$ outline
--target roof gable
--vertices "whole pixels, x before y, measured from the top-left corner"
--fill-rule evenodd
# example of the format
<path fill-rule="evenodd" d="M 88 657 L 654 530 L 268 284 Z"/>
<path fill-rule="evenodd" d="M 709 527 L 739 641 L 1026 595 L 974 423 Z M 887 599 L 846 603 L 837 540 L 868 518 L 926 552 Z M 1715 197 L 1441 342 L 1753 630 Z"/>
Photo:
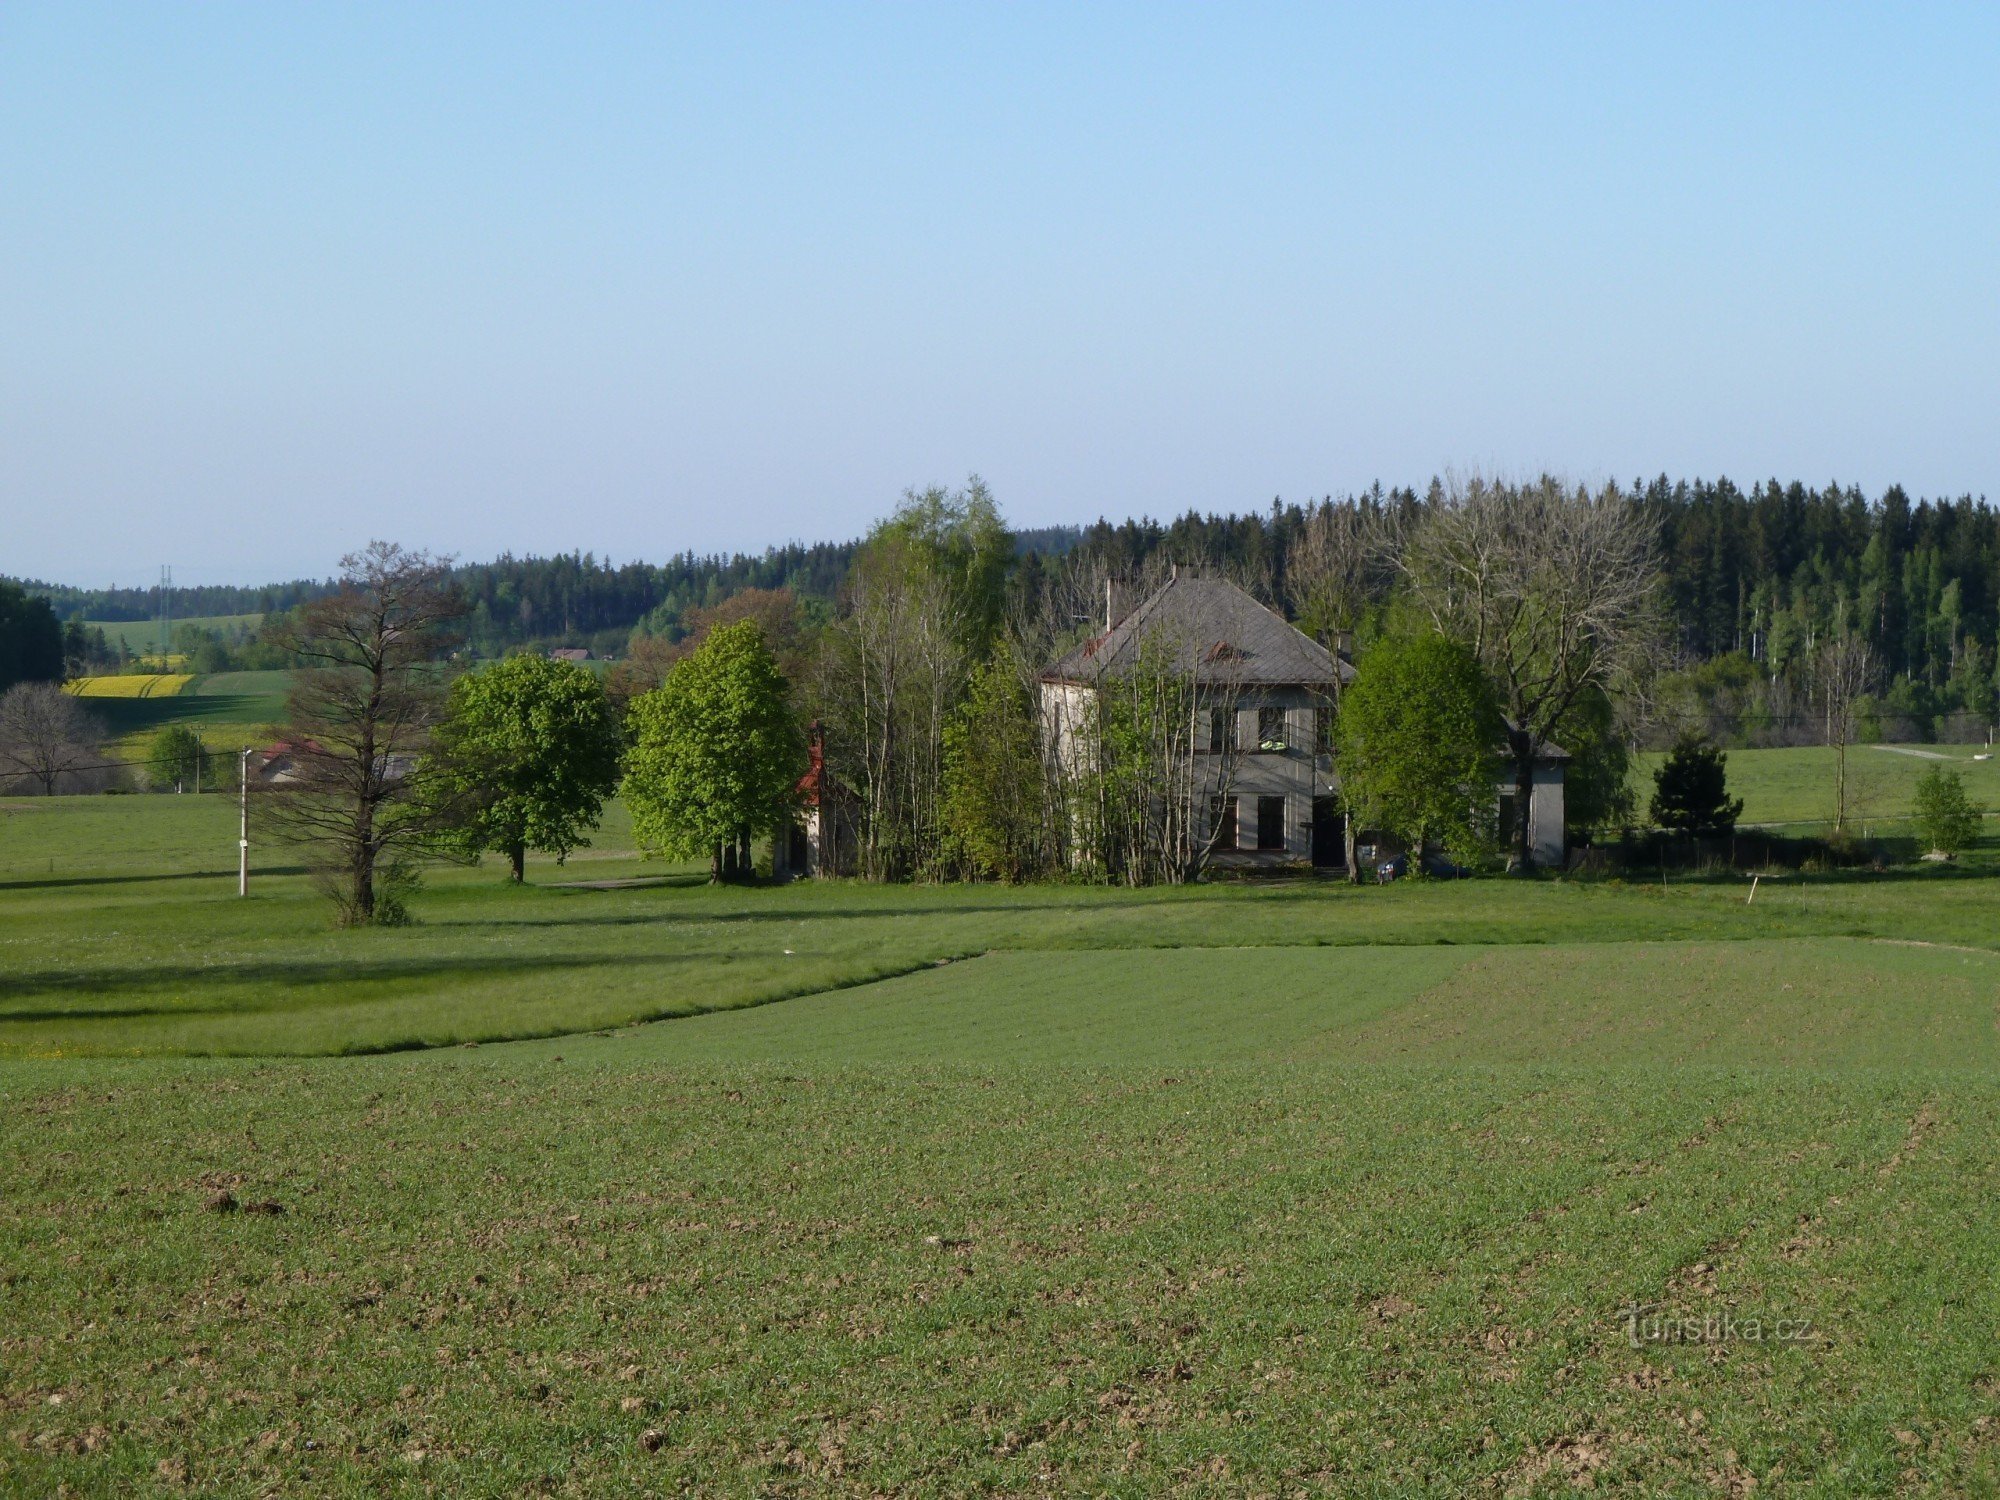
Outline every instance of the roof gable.
<path fill-rule="evenodd" d="M 1134 668 L 1148 649 L 1163 652 L 1178 671 L 1191 671 L 1199 683 L 1330 686 L 1352 679 L 1354 668 L 1236 586 L 1220 578 L 1178 573 L 1109 629 L 1070 652 L 1042 673 L 1046 681 L 1087 681 Z"/>

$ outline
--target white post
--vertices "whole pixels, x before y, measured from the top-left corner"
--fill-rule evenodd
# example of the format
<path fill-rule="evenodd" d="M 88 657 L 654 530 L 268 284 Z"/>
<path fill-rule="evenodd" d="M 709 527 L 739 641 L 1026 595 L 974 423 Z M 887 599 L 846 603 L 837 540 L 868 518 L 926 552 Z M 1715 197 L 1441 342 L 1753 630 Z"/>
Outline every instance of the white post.
<path fill-rule="evenodd" d="M 249 848 L 247 818 L 248 765 L 251 752 L 247 747 L 241 752 L 239 794 L 240 822 L 239 849 L 239 897 L 247 897 L 249 868 L 248 853 Z"/>

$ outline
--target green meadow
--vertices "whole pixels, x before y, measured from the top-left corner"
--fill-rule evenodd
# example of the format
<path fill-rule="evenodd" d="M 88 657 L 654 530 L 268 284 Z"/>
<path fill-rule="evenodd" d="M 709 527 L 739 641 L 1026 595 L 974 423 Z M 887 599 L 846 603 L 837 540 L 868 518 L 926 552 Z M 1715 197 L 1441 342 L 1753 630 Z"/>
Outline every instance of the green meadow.
<path fill-rule="evenodd" d="M 1941 765 L 1959 772 L 1972 799 L 2000 812 L 2000 759 L 1973 759 L 1988 752 L 1986 745 L 1887 745 L 1859 744 L 1848 747 L 1849 813 L 1858 830 L 1880 823 L 1899 823 L 1912 816 L 1916 784 L 1927 769 Z M 1835 752 L 1827 746 L 1727 751 L 1727 771 L 1730 793 L 1744 800 L 1744 823 L 1795 825 L 1793 832 L 1813 832 L 1831 822 L 1834 812 Z M 1652 772 L 1665 756 L 1656 753 L 1639 756 L 1634 778 L 1641 813 L 1652 790 Z"/>
<path fill-rule="evenodd" d="M 161 650 L 161 627 L 158 619 L 137 621 L 84 621 L 86 629 L 102 629 L 113 648 L 122 645 L 136 654 L 155 653 Z M 174 617 L 174 627 L 189 626 L 218 631 L 227 631 L 239 628 L 253 629 L 264 619 L 261 613 L 232 615 Z"/>
<path fill-rule="evenodd" d="M 1135 892 L 1079 887 L 708 887 L 695 871 L 641 861 L 616 806 L 594 846 L 510 889 L 495 866 L 434 870 L 406 930 L 336 933 L 296 854 L 254 835 L 252 896 L 237 899 L 232 800 L 170 796 L 0 801 L 0 1492 L 27 1494 L 1376 1494 L 2000 1494 L 2000 1165 L 2000 893 L 1993 841 L 1955 868 L 1749 880 L 1477 880 L 1361 888 L 1311 881 Z"/>

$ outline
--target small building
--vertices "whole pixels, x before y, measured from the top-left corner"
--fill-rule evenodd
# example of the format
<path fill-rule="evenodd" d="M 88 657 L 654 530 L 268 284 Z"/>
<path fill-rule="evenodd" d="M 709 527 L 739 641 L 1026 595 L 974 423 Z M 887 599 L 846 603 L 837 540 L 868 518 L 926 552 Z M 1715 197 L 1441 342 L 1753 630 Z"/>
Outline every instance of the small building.
<path fill-rule="evenodd" d="M 305 779 L 305 762 L 314 757 L 328 754 L 315 740 L 281 740 L 262 750 L 251 752 L 249 767 L 253 787 L 277 788 L 295 784 Z M 400 781 L 415 769 L 417 756 L 406 752 L 392 752 L 381 758 L 384 781 Z"/>
<path fill-rule="evenodd" d="M 782 879 L 816 875 L 852 875 L 858 863 L 858 804 L 853 792 L 829 772 L 826 762 L 823 726 L 815 719 L 808 731 L 808 769 L 797 785 L 801 812 L 773 841 L 773 877 Z"/>
<path fill-rule="evenodd" d="M 581 664 L 594 660 L 590 650 L 583 648 L 556 648 L 547 652 L 547 659 Z"/>
<path fill-rule="evenodd" d="M 1108 588 L 1105 628 L 1040 674 L 1042 718 L 1051 753 L 1074 764 L 1088 754 L 1092 701 L 1106 680 L 1136 670 L 1147 658 L 1193 680 L 1200 708 L 1196 732 L 1198 806 L 1188 810 L 1190 822 L 1209 845 L 1208 867 L 1217 869 L 1346 868 L 1350 841 L 1330 746 L 1340 689 L 1355 676 L 1351 662 L 1312 639 L 1228 580 L 1177 570 L 1167 583 L 1128 612 L 1120 610 L 1115 590 Z M 1537 760 L 1530 806 L 1531 846 L 1538 863 L 1560 864 L 1565 848 L 1563 789 L 1565 753 L 1551 745 Z M 1408 852 L 1368 830 L 1356 830 L 1355 855 L 1363 869 L 1373 869 Z M 1515 797 L 1511 774 L 1495 785 L 1496 809 L 1503 832 L 1511 829 Z"/>
<path fill-rule="evenodd" d="M 292 784 L 301 779 L 300 756 L 318 751 L 319 747 L 312 741 L 281 740 L 260 751 L 252 751 L 249 760 L 250 773 L 255 784 L 265 786 L 282 786 Z"/>

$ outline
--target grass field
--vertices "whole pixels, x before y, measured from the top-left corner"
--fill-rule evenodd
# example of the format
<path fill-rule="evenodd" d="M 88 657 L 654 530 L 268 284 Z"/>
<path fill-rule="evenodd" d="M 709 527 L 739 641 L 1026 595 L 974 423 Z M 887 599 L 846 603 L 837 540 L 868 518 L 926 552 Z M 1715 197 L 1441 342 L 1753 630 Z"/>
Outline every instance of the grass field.
<path fill-rule="evenodd" d="M 1358 889 L 1307 883 L 1162 892 L 815 884 L 723 891 L 634 859 L 622 813 L 565 869 L 537 860 L 522 891 L 489 867 L 436 874 L 410 930 L 340 935 L 286 853 L 262 847 L 252 900 L 237 901 L 226 798 L 19 800 L 0 808 L 0 1491 L 85 1493 L 1372 1494 L 2000 1494 L 2000 1296 L 1993 1140 L 2000 1123 L 2000 943 L 1991 845 L 1962 870 L 1741 883 L 1471 882 Z M 1736 1318 L 1730 1340 L 1631 1344 L 1621 1307 L 1685 1319 Z M 1751 1318 L 1804 1323 L 1794 1342 L 1748 1337 Z M 474 1040 L 485 1044 L 347 1057 L 299 1055 Z M 571 886 L 665 873 L 652 886 Z"/>
<path fill-rule="evenodd" d="M 1943 764 L 1960 772 L 1970 796 L 2000 811 L 2000 759 L 1974 760 L 1985 746 L 1941 745 L 1880 746 L 1858 745 L 1849 747 L 1850 816 L 1862 824 L 1900 821 L 1912 815 L 1916 783 L 1928 767 Z M 1803 825 L 1825 824 L 1834 814 L 1835 754 L 1829 747 L 1728 750 L 1727 773 L 1730 793 L 1744 800 L 1744 823 Z M 1633 780 L 1642 813 L 1653 788 L 1652 772 L 1664 757 L 1658 753 L 1640 756 Z"/>
<path fill-rule="evenodd" d="M 115 649 L 121 645 L 136 653 L 159 651 L 161 645 L 159 620 L 139 621 L 84 621 L 86 629 L 102 629 L 109 644 Z M 176 617 L 172 623 L 177 627 L 184 625 L 225 632 L 239 628 L 254 629 L 264 617 L 259 613 L 205 617 Z"/>

